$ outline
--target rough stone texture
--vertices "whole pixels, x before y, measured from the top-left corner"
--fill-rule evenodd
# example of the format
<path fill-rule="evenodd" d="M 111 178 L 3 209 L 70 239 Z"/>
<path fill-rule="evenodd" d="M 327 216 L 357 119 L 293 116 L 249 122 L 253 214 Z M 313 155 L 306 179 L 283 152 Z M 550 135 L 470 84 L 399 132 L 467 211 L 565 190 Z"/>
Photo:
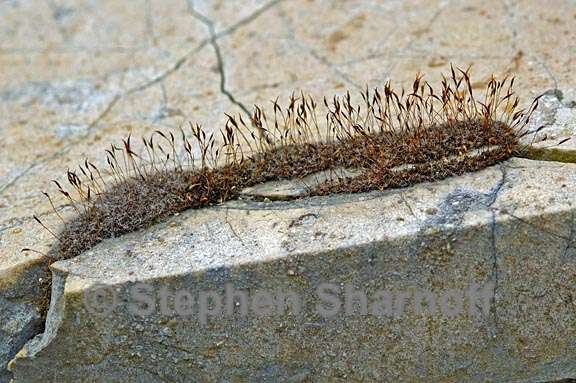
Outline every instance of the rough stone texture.
<path fill-rule="evenodd" d="M 63 180 L 63 173 L 86 157 L 103 164 L 103 149 L 131 132 L 136 137 L 160 128 L 176 128 L 186 120 L 197 120 L 207 127 L 218 127 L 223 121 L 223 112 L 243 113 L 254 103 L 264 103 L 299 89 L 321 96 L 381 84 L 389 78 L 405 85 L 420 70 L 433 82 L 451 61 L 460 66 L 472 64 L 478 77 L 475 87 L 483 87 L 490 72 L 517 74 L 518 91 L 527 99 L 549 89 L 562 88 L 564 106 L 573 110 L 575 81 L 571 71 L 575 63 L 576 41 L 571 37 L 576 11 L 572 0 L 555 0 L 550 2 L 417 0 L 413 1 L 386 1 L 228 0 L 206 1 L 181 0 L 79 1 L 58 0 L 44 1 L 8 0 L 0 2 L 0 166 L 0 267 L 3 277 L 17 282 L 0 285 L 0 296 L 23 296 L 17 287 L 42 277 L 39 254 L 20 255 L 20 249 L 28 246 L 44 253 L 54 239 L 31 219 L 34 212 L 48 224 L 59 223 L 39 191 L 49 189 L 49 179 Z M 35 295 L 9 301 L 29 308 L 29 318 L 33 318 Z M 21 272 L 29 266 L 34 275 Z M 0 367 L 7 362 L 0 354 Z M 23 321 L 20 328 L 30 328 Z M 0 328 L 11 325 L 3 321 Z"/>
<path fill-rule="evenodd" d="M 557 89 L 545 93 L 541 99 L 539 107 L 534 114 L 529 128 L 532 132 L 523 139 L 523 142 L 530 145 L 530 149 L 528 150 L 527 157 L 538 160 L 554 161 L 576 163 L 576 89 L 571 89 L 563 90 Z"/>
<path fill-rule="evenodd" d="M 576 303 L 573 298 L 576 274 L 575 227 L 576 165 L 515 159 L 477 173 L 389 192 L 327 197 L 289 202 L 231 202 L 220 207 L 186 212 L 148 230 L 104 242 L 75 259 L 52 264 L 55 277 L 52 306 L 45 334 L 31 342 L 10 365 L 17 382 L 33 382 L 40 373 L 51 381 L 103 380 L 108 381 L 311 381 L 501 381 L 528 382 L 553 381 L 576 376 Z M 438 313 L 417 315 L 410 308 L 400 317 L 338 316 L 330 320 L 314 313 L 314 290 L 321 282 L 348 283 L 371 294 L 382 287 L 395 290 L 428 289 L 436 293 L 451 289 L 465 290 L 472 281 L 481 284 L 491 281 L 496 285 L 490 291 L 491 311 L 477 317 L 464 313 L 449 319 Z M 194 315 L 188 318 L 162 314 L 159 307 L 143 319 L 134 317 L 126 308 L 131 301 L 127 290 L 137 282 L 147 282 L 156 288 L 187 289 L 196 297 L 200 291 L 216 290 L 223 296 L 224 285 L 231 282 L 236 290 L 298 291 L 312 304 L 299 318 L 287 313 L 278 317 L 246 316 L 210 318 L 205 328 Z M 85 308 L 84 293 L 95 286 L 110 286 L 121 302 L 111 315 L 96 315 Z"/>
<path fill-rule="evenodd" d="M 7 364 L 29 339 L 42 330 L 43 322 L 40 313 L 38 298 L 42 296 L 40 278 L 47 278 L 47 270 L 41 256 L 34 254 L 25 257 L 21 255 L 20 250 L 7 247 L 2 250 L 11 251 L 20 257 L 6 258 L 0 265 L 0 382 L 6 382 L 10 378 L 6 369 Z M 19 234 L 18 230 L 13 229 L 14 235 Z"/>
<path fill-rule="evenodd" d="M 18 302 L 13 302 L 0 298 L 0 323 L 2 327 L 0 329 L 0 358 L 4 361 L 8 361 L 21 349 L 24 344 L 38 333 L 42 329 L 43 323 L 38 312 L 35 311 L 33 307 L 22 304 Z M 1 366 L 2 370 L 0 373 L 0 380 L 5 381 L 9 379 L 10 375 L 6 369 L 7 363 Z"/>
<path fill-rule="evenodd" d="M 263 200 L 289 200 L 299 198 L 305 196 L 313 186 L 317 185 L 329 180 L 336 180 L 340 178 L 354 177 L 360 174 L 358 170 L 344 169 L 333 169 L 335 170 L 324 171 L 309 175 L 300 179 L 273 181 L 246 188 L 242 190 L 242 198 L 245 197 Z"/>
<path fill-rule="evenodd" d="M 20 227 L 34 212 L 47 214 L 50 210 L 38 191 L 48 188 L 48 179 L 63 179 L 63 172 L 86 156 L 102 162 L 102 152 L 108 145 L 131 132 L 138 136 L 162 127 L 175 128 L 188 119 L 199 121 L 208 127 L 219 125 L 224 121 L 222 112 L 237 113 L 257 102 L 266 103 L 278 96 L 286 96 L 297 88 L 320 95 L 382 84 L 388 77 L 405 84 L 418 71 L 424 71 L 429 80 L 436 80 L 451 61 L 463 67 L 473 63 L 480 87 L 488 72 L 510 73 L 518 76 L 518 90 L 527 98 L 559 85 L 569 88 L 576 86 L 571 72 L 574 62 L 575 40 L 568 37 L 574 20 L 574 4 L 569 0 L 538 5 L 496 1 L 481 2 L 417 1 L 364 2 L 354 1 L 311 2 L 305 1 L 222 1 L 148 0 L 123 2 L 121 6 L 114 0 L 99 1 L 97 5 L 87 1 L 51 1 L 38 5 L 29 1 L 9 0 L 0 5 L 2 35 L 8 37 L 0 42 L 0 126 L 2 133 L 0 165 L 0 227 Z M 14 238 L 3 231 L 2 242 L 14 242 L 16 247 L 39 246 L 35 239 Z"/>
<path fill-rule="evenodd" d="M 529 150 L 529 157 L 533 159 L 551 161 L 576 163 L 576 136 L 571 136 L 569 137 L 564 137 L 557 139 L 543 141 L 533 145 Z M 571 140 L 564 141 L 569 138 Z"/>

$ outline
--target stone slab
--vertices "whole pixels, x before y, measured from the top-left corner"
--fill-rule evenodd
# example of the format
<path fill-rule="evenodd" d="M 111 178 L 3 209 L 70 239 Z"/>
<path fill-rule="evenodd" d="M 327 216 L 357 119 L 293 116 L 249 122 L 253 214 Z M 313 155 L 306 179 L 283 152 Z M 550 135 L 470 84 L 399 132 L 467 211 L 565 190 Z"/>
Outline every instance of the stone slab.
<path fill-rule="evenodd" d="M 312 187 L 327 181 L 335 181 L 339 179 L 351 178 L 360 174 L 360 170 L 348 169 L 337 169 L 333 170 L 324 171 L 309 175 L 300 179 L 272 181 L 243 189 L 241 193 L 241 198 L 252 198 L 262 200 L 288 200 L 300 198 L 304 196 L 310 191 Z"/>
<path fill-rule="evenodd" d="M 148 230 L 105 241 L 75 259 L 53 263 L 53 299 L 45 333 L 31 341 L 10 364 L 17 382 L 33 382 L 40 373 L 49 381 L 110 380 L 150 382 L 163 381 L 380 381 L 504 381 L 525 382 L 554 381 L 576 376 L 576 307 L 573 298 L 576 275 L 575 217 L 576 165 L 515 159 L 477 173 L 388 192 L 326 197 L 287 202 L 238 201 L 207 209 L 185 212 Z M 381 289 L 399 292 L 429 291 L 439 297 L 447 291 L 464 291 L 475 283 L 487 289 L 489 305 L 471 304 L 478 312 L 461 311 L 450 317 L 436 311 L 420 313 L 407 302 L 405 311 L 383 316 L 339 313 L 331 318 L 314 310 L 319 302 L 315 289 L 322 283 L 333 283 L 338 288 L 365 291 L 371 299 Z M 161 306 L 162 286 L 169 295 L 182 289 L 197 298 L 211 290 L 224 299 L 227 282 L 233 289 L 249 292 L 249 312 L 242 317 L 241 306 L 232 305 L 232 315 L 213 315 L 193 308 L 190 316 L 179 316 L 169 299 L 164 313 Z M 306 303 L 298 316 L 293 306 L 278 315 L 261 315 L 252 301 L 257 291 L 296 292 Z M 155 305 L 149 313 L 136 310 L 130 304 L 145 303 L 132 293 L 144 284 Z M 104 294 L 95 306 L 91 305 L 94 290 Z"/>
<path fill-rule="evenodd" d="M 44 322 L 41 316 L 42 296 L 41 278 L 49 278 L 47 267 L 41 255 L 33 253 L 25 256 L 21 254 L 20 249 L 12 249 L 4 246 L 4 250 L 14 250 L 14 257 L 5 259 L 0 265 L 0 382 L 9 382 L 9 375 L 6 369 L 8 363 L 25 344 L 29 340 L 43 330 Z M 2 236 L 0 232 L 0 242 L 2 242 Z"/>
<path fill-rule="evenodd" d="M 321 96 L 380 85 L 390 78 L 406 86 L 418 70 L 425 73 L 428 80 L 435 81 L 451 62 L 464 67 L 472 64 L 478 79 L 476 86 L 483 87 L 490 73 L 518 75 L 518 90 L 525 101 L 547 89 L 574 88 L 575 40 L 571 36 L 576 9 L 572 0 L 524 3 L 489 1 L 346 1 L 216 0 L 212 1 L 140 0 L 120 2 L 114 0 L 88 1 L 55 0 L 44 2 L 9 0 L 0 2 L 0 35 L 7 37 L 0 42 L 0 266 L 8 277 L 23 276 L 33 282 L 42 278 L 37 255 L 22 256 L 19 251 L 26 246 L 43 252 L 54 240 L 31 219 L 34 212 L 46 222 L 58 222 L 40 192 L 48 189 L 50 179 L 63 180 L 64 172 L 87 157 L 103 164 L 103 150 L 131 133 L 136 137 L 160 129 L 175 129 L 188 119 L 200 122 L 206 127 L 222 126 L 224 113 L 244 113 L 242 109 L 302 90 Z M 19 295 L 17 283 L 2 291 L 0 295 Z M 13 303 L 28 305 L 35 297 Z M 20 272 L 30 265 L 30 273 Z"/>

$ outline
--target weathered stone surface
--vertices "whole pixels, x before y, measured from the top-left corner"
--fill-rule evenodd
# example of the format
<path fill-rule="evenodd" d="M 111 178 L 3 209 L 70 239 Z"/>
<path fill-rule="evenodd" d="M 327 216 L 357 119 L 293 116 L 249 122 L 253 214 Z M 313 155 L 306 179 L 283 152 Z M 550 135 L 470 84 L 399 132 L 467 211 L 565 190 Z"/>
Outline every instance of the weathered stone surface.
<path fill-rule="evenodd" d="M 574 5 L 568 0 L 545 6 L 505 4 L 499 1 L 458 3 L 439 1 L 391 2 L 364 2 L 250 1 L 136 1 L 120 5 L 112 0 L 101 1 L 97 5 L 83 1 L 76 3 L 53 1 L 50 5 L 34 6 L 24 1 L 12 0 L 1 3 L 2 35 L 10 37 L 0 42 L 0 123 L 3 139 L 0 143 L 0 206 L 1 222 L 30 217 L 31 211 L 49 210 L 39 192 L 47 187 L 47 179 L 61 179 L 63 172 L 86 156 L 98 161 L 104 149 L 130 132 L 137 136 L 162 128 L 176 128 L 188 119 L 199 121 L 206 127 L 219 126 L 224 120 L 222 112 L 237 113 L 257 102 L 265 103 L 300 89 L 322 96 L 357 88 L 380 85 L 389 78 L 405 84 L 420 70 L 433 82 L 451 61 L 463 67 L 473 63 L 479 87 L 491 71 L 518 75 L 518 91 L 525 97 L 534 96 L 549 88 L 575 86 L 570 70 L 573 65 L 574 40 L 566 37 L 573 20 Z"/>
<path fill-rule="evenodd" d="M 47 223 L 59 223 L 40 192 L 49 188 L 49 179 L 63 180 L 63 173 L 86 157 L 103 164 L 103 150 L 129 133 L 136 137 L 163 128 L 176 128 L 190 119 L 212 128 L 223 124 L 223 112 L 242 113 L 254 103 L 265 103 L 300 89 L 319 96 L 380 85 L 389 78 L 406 85 L 417 71 L 425 72 L 427 80 L 435 81 L 450 62 L 464 67 L 471 64 L 479 78 L 475 86 L 483 87 L 490 73 L 518 75 L 518 92 L 526 99 L 548 89 L 576 87 L 573 72 L 576 48 L 572 33 L 575 11 L 572 0 L 524 3 L 489 1 L 347 1 L 217 0 L 213 1 L 153 0 L 47 1 L 8 0 L 0 2 L 0 75 L 0 266 L 6 274 L 38 281 L 43 273 L 37 266 L 38 254 L 21 255 L 19 250 L 27 246 L 44 252 L 54 239 L 31 219 L 34 212 Z M 15 295 L 17 283 L 0 292 L 0 296 Z M 574 94 L 563 90 L 564 104 L 574 103 Z M 30 265 L 33 275 L 19 272 Z M 37 296 L 14 304 L 30 304 Z"/>
<path fill-rule="evenodd" d="M 530 147 L 528 156 L 532 159 L 550 161 L 566 162 L 571 163 L 576 163 L 576 135 L 574 136 L 568 136 L 557 139 L 549 139 L 535 144 Z"/>
<path fill-rule="evenodd" d="M 37 334 L 42 328 L 43 322 L 39 314 L 33 306 L 7 300 L 0 297 L 0 359 L 2 362 L 0 376 L 0 381 L 8 381 L 10 377 L 9 373 L 6 369 L 8 363 L 17 352 L 23 347 L 26 342 Z"/>
<path fill-rule="evenodd" d="M 287 202 L 233 202 L 214 208 L 186 212 L 148 230 L 104 242 L 75 259 L 51 265 L 55 276 L 52 305 L 45 334 L 31 342 L 10 365 L 17 382 L 33 382 L 40 373 L 52 381 L 102 380 L 139 381 L 384 381 L 504 381 L 526 382 L 553 381 L 576 376 L 576 307 L 573 298 L 576 277 L 575 220 L 576 165 L 515 159 L 477 173 L 399 190 L 358 195 L 344 195 Z M 473 281 L 488 289 L 489 308 L 485 313 L 477 301 L 478 316 L 466 310 L 450 318 L 437 311 L 416 315 L 410 299 L 403 314 L 383 317 L 339 314 L 329 319 L 315 312 L 315 287 L 326 281 L 343 287 L 348 283 L 372 296 L 379 289 L 409 292 L 423 288 L 438 295 L 450 289 L 463 292 Z M 158 295 L 153 295 L 158 306 L 142 318 L 130 311 L 130 288 L 143 281 L 159 295 L 163 285 L 171 293 L 184 288 L 197 298 L 200 292 L 212 290 L 224 297 L 226 283 L 253 296 L 258 291 L 295 291 L 309 303 L 297 317 L 292 310 L 277 316 L 258 316 L 251 307 L 245 318 L 237 305 L 233 316 L 207 316 L 207 325 L 202 325 L 196 305 L 190 318 L 162 312 Z M 119 299 L 111 314 L 94 313 L 86 303 L 87 292 L 94 288 L 107 288 Z"/>
<path fill-rule="evenodd" d="M 40 315 L 42 307 L 46 305 L 42 281 L 49 277 L 45 262 L 41 254 L 36 252 L 22 253 L 22 248 L 30 246 L 31 242 L 35 237 L 39 245 L 31 246 L 40 252 L 46 252 L 50 243 L 54 238 L 30 218 L 25 217 L 21 219 L 16 218 L 0 223 L 0 365 L 0 371 L 4 371 L 5 367 L 15 354 L 28 340 L 42 329 L 43 325 Z M 49 226 L 57 223 L 54 216 L 40 215 Z M 0 372 L 0 383 L 8 382 L 5 372 Z"/>
<path fill-rule="evenodd" d="M 540 103 L 531 120 L 529 128 L 530 133 L 524 137 L 523 143 L 530 145 L 528 150 L 526 156 L 532 159 L 541 160 L 576 163 L 576 90 L 572 89 L 567 89 L 563 90 L 557 89 L 546 92 L 540 100 Z"/>
<path fill-rule="evenodd" d="M 37 301 L 38 297 L 42 296 L 39 278 L 44 278 L 48 276 L 42 257 L 32 255 L 23 260 L 11 263 L 7 261 L 0 265 L 0 382 L 8 382 L 9 376 L 6 367 L 8 363 L 30 338 L 42 330 L 44 324 L 40 312 L 40 302 Z"/>
<path fill-rule="evenodd" d="M 330 180 L 336 180 L 340 178 L 345 178 L 357 176 L 361 172 L 350 169 L 335 169 L 333 170 L 319 172 L 299 179 L 274 181 L 249 187 L 242 190 L 242 196 L 258 199 L 277 200 L 290 200 L 305 196 L 310 190 L 310 188 L 317 185 Z"/>

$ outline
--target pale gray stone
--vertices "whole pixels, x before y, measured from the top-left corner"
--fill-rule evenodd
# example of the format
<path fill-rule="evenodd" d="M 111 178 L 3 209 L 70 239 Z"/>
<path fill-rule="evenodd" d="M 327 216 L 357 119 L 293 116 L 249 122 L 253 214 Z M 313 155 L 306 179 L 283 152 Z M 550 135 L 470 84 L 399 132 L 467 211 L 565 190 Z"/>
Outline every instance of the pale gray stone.
<path fill-rule="evenodd" d="M 29 339 L 39 332 L 43 324 L 40 316 L 33 306 L 7 300 L 0 297 L 0 382 L 8 382 L 11 374 L 5 370 L 8 363 Z"/>
<path fill-rule="evenodd" d="M 572 88 L 561 90 L 557 89 L 548 91 L 541 97 L 538 108 L 535 110 L 528 127 L 528 134 L 521 140 L 523 144 L 527 145 L 526 150 L 523 155 L 528 158 L 537 160 L 576 163 L 576 102 L 574 101 L 576 96 L 576 90 Z"/>
<path fill-rule="evenodd" d="M 298 198 L 306 195 L 312 187 L 327 181 L 354 177 L 360 174 L 360 171 L 351 169 L 336 169 L 316 173 L 302 178 L 303 179 L 285 180 L 273 181 L 246 188 L 242 190 L 242 196 L 251 197 L 256 199 L 279 200 L 289 200 Z"/>
<path fill-rule="evenodd" d="M 336 381 L 498 381 L 529 382 L 554 381 L 576 376 L 576 306 L 573 298 L 576 275 L 575 217 L 576 165 L 515 159 L 473 174 L 382 193 L 342 195 L 287 202 L 238 201 L 207 209 L 188 211 L 150 229 L 103 242 L 77 258 L 53 264 L 53 294 L 46 332 L 29 343 L 10 364 L 16 382 L 35 382 L 39 376 L 53 382 L 98 381 L 152 382 L 163 381 L 261 381 L 265 382 Z M 315 311 L 317 299 L 315 288 L 325 281 L 344 287 L 347 283 L 372 295 L 382 288 L 397 291 L 429 290 L 438 297 L 450 290 L 465 291 L 473 281 L 489 288 L 490 310 L 472 313 L 468 310 L 450 318 L 437 311 L 418 315 L 409 301 L 402 316 L 342 315 L 329 319 Z M 173 292 L 184 288 L 196 298 L 202 292 L 215 290 L 224 298 L 226 282 L 249 293 L 252 304 L 256 291 L 292 290 L 307 300 L 300 316 L 287 312 L 277 316 L 257 316 L 252 309 L 242 318 L 237 306 L 234 316 L 210 317 L 204 326 L 196 315 L 184 318 L 156 307 L 148 316 L 135 316 L 129 305 L 135 302 L 129 292 L 139 283 L 147 283 L 158 292 L 162 286 Z M 103 300 L 118 298 L 111 314 L 94 313 L 86 303 L 87 292 L 105 287 Z"/>
<path fill-rule="evenodd" d="M 38 303 L 42 296 L 39 285 L 39 278 L 46 278 L 46 271 L 37 261 L 32 258 L 26 267 L 12 268 L 8 265 L 4 268 L 0 268 L 0 383 L 7 383 L 10 379 L 11 375 L 6 369 L 8 363 L 25 344 L 29 340 L 43 330 L 43 324 Z"/>

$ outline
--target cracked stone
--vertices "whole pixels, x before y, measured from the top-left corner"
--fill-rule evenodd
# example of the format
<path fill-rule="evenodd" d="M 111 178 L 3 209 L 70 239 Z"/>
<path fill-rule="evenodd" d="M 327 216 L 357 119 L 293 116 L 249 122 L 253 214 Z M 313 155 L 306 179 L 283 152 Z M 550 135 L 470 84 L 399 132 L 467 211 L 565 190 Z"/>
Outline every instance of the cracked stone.
<path fill-rule="evenodd" d="M 60 225 L 40 191 L 49 190 L 50 179 L 62 181 L 65 171 L 87 158 L 103 164 L 103 150 L 131 133 L 135 138 L 158 129 L 175 129 L 192 119 L 213 130 L 225 123 L 224 112 L 238 115 L 255 103 L 266 104 L 277 97 L 285 100 L 294 91 L 303 90 L 320 97 L 368 86 L 381 86 L 387 79 L 406 86 L 416 72 L 422 71 L 434 83 L 445 69 L 440 62 L 472 67 L 480 88 L 491 73 L 516 75 L 519 94 L 525 102 L 547 89 L 560 87 L 561 91 L 547 94 L 551 112 L 533 120 L 550 125 L 540 133 L 546 133 L 549 141 L 535 144 L 543 160 L 573 161 L 574 140 L 553 147 L 567 135 L 573 135 L 576 93 L 573 72 L 576 48 L 570 36 L 575 6 L 569 1 L 558 0 L 550 7 L 537 2 L 518 5 L 495 1 L 460 3 L 442 1 L 390 2 L 332 2 L 238 0 L 190 1 L 214 26 L 213 34 L 189 12 L 189 2 L 178 0 L 141 0 L 135 2 L 55 0 L 35 3 L 17 0 L 0 1 L 0 35 L 7 37 L 0 42 L 0 217 L 0 269 L 23 280 L 40 278 L 37 254 L 21 255 L 20 250 L 26 246 L 44 252 L 54 239 L 32 221 L 34 212 L 49 224 Z M 418 222 L 427 220 L 421 196 L 408 192 L 398 201 Z M 17 282 L 4 289 L 2 294 L 18 295 Z M 330 238 L 329 233 L 314 232 L 318 238 Z M 290 249 L 297 248 L 298 238 L 291 238 Z M 397 214 L 397 223 L 407 218 L 404 214 Z M 281 369 L 277 366 L 268 366 L 267 372 Z M 213 47 L 220 50 L 220 64 Z M 239 231 L 234 224 L 226 230 Z M 30 266 L 30 275 L 21 271 Z M 57 199 L 57 207 L 66 203 Z"/>
<path fill-rule="evenodd" d="M 506 162 L 505 183 L 500 165 L 479 172 L 398 190 L 360 195 L 341 195 L 286 202 L 233 201 L 222 206 L 185 212 L 148 230 L 105 241 L 75 259 L 53 263 L 54 294 L 46 332 L 29 343 L 9 365 L 17 382 L 33 382 L 42 371 L 50 370 L 54 381 L 64 382 L 91 379 L 138 381 L 158 378 L 177 382 L 192 374 L 199 379 L 268 380 L 281 381 L 305 372 L 320 379 L 333 380 L 345 371 L 347 378 L 360 381 L 388 379 L 439 381 L 448 379 L 532 382 L 559 380 L 574 376 L 576 355 L 576 320 L 573 308 L 557 297 L 572 295 L 576 263 L 565 255 L 573 240 L 575 208 L 572 197 L 576 191 L 576 165 L 513 159 Z M 409 291 L 423 287 L 440 297 L 446 289 L 465 291 L 474 282 L 486 289 L 491 305 L 486 312 L 478 302 L 474 312 L 463 311 L 449 318 L 438 312 L 416 313 L 408 303 L 402 317 L 350 315 L 323 318 L 316 310 L 316 287 L 324 282 L 353 286 L 370 294 L 384 288 Z M 226 283 L 254 295 L 258 291 L 294 291 L 308 303 L 297 317 L 289 310 L 278 316 L 261 316 L 250 310 L 245 318 L 236 304 L 234 314 L 210 316 L 204 326 L 197 311 L 183 318 L 174 311 L 162 311 L 158 291 L 164 288 L 171 293 L 183 288 L 194 296 L 210 290 L 224 297 Z M 95 313 L 84 298 L 94 287 L 107 288 L 118 298 L 112 312 L 102 315 Z M 134 285 L 149 284 L 156 309 L 140 316 L 129 309 Z M 431 208 L 437 211 L 428 221 L 417 218 Z M 171 338 L 157 335 L 165 333 L 170 322 Z M 439 221 L 458 224 L 443 228 Z"/>
<path fill-rule="evenodd" d="M 524 137 L 522 141 L 526 144 L 531 144 L 527 151 L 526 156 L 532 159 L 548 161 L 569 162 L 576 162 L 576 108 L 573 100 L 576 93 L 575 89 L 569 89 L 564 91 L 556 90 L 545 92 L 530 122 L 528 129 L 529 134 Z"/>
<path fill-rule="evenodd" d="M 295 199 L 306 195 L 312 187 L 326 181 L 335 180 L 339 178 L 347 178 L 359 175 L 359 171 L 344 169 L 333 170 L 320 172 L 305 177 L 301 179 L 277 181 L 268 182 L 243 189 L 241 194 L 248 197 L 252 197 L 257 199 L 280 200 L 286 200 Z"/>

